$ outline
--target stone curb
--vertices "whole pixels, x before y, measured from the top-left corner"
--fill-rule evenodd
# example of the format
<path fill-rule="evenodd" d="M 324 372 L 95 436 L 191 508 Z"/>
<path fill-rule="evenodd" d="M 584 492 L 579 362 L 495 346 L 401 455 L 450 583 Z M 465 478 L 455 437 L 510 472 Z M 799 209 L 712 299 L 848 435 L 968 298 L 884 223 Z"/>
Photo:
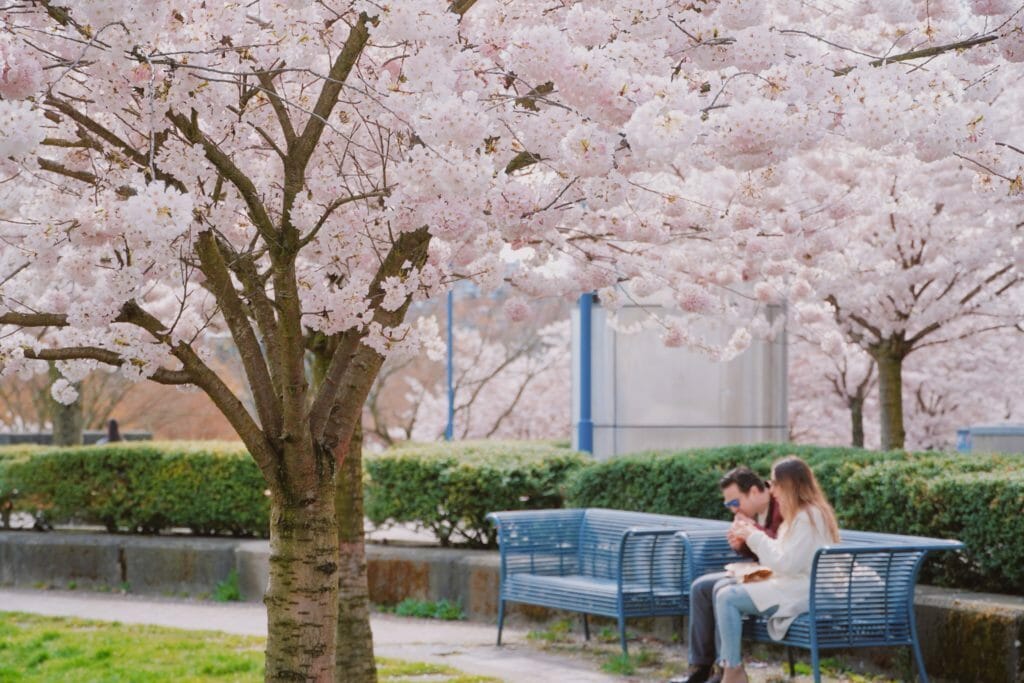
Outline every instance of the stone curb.
<path fill-rule="evenodd" d="M 71 583 L 88 588 L 125 588 L 139 594 L 208 595 L 233 569 L 237 570 L 243 599 L 259 601 L 266 586 L 269 563 L 268 541 L 182 537 L 147 537 L 76 533 L 0 532 L 0 585 L 66 587 Z M 984 594 L 922 586 L 917 588 L 915 603 L 920 637 L 929 673 L 944 680 L 1024 683 L 1024 597 Z M 459 602 L 471 620 L 495 623 L 500 570 L 498 553 L 433 547 L 370 544 L 366 545 L 370 599 L 376 604 L 395 604 L 408 597 Z M 559 614 L 553 610 L 523 605 L 510 605 L 509 616 L 515 621 L 544 621 Z M 680 630 L 678 620 L 659 619 L 634 622 L 630 626 L 666 638 Z"/>

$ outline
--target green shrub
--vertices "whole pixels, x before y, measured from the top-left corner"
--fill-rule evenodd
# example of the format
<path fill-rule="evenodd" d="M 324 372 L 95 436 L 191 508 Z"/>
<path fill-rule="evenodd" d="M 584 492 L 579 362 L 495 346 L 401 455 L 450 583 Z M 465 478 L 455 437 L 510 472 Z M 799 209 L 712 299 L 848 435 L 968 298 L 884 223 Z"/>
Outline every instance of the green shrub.
<path fill-rule="evenodd" d="M 501 510 L 555 508 L 563 506 L 563 488 L 567 475 L 589 462 L 586 456 L 557 446 L 524 442 L 460 442 L 456 443 L 403 445 L 380 455 L 366 457 L 365 514 L 375 524 L 414 522 L 433 532 L 445 547 L 461 537 L 472 547 L 495 547 L 495 531 L 485 518 L 489 512 Z"/>
<path fill-rule="evenodd" d="M 33 454 L 41 450 L 40 446 L 30 445 L 13 445 L 0 447 L 0 528 L 6 529 L 10 527 L 11 516 L 16 509 L 16 499 L 20 497 L 21 493 L 17 487 L 10 479 L 6 469 L 12 464 L 23 462 Z"/>
<path fill-rule="evenodd" d="M 965 543 L 965 551 L 957 554 L 946 553 L 933 556 L 922 570 L 923 579 L 937 584 L 1000 592 L 1022 593 L 1024 589 L 1024 514 L 1024 460 L 1010 456 L 949 456 L 922 460 L 912 455 L 902 462 L 888 462 L 865 469 L 850 478 L 850 488 L 860 491 L 860 496 L 851 498 L 839 513 L 842 524 L 851 528 L 958 539 Z"/>
<path fill-rule="evenodd" d="M 729 514 L 722 506 L 717 482 L 726 471 L 740 465 L 747 465 L 766 478 L 770 475 L 771 464 L 780 457 L 792 454 L 800 456 L 811 465 L 830 499 L 838 504 L 843 498 L 846 485 L 852 474 L 875 463 L 905 457 L 900 453 L 880 452 L 849 448 L 822 447 L 788 444 L 754 444 L 715 448 L 695 449 L 678 452 L 652 452 L 618 457 L 592 466 L 575 474 L 567 485 L 567 503 L 574 507 L 603 507 L 728 520 Z"/>
<path fill-rule="evenodd" d="M 567 485 L 567 504 L 574 507 L 602 507 L 721 519 L 727 518 L 716 483 L 721 475 L 734 466 L 745 463 L 767 478 L 772 461 L 787 454 L 797 454 L 811 465 L 844 528 L 958 539 L 966 543 L 964 552 L 936 554 L 923 569 L 923 580 L 942 585 L 1016 593 L 1024 592 L 1024 485 L 1024 458 L 1017 456 L 979 455 L 971 456 L 936 453 L 879 452 L 848 448 L 830 448 L 785 444 L 760 444 L 676 452 L 655 452 L 621 457 L 595 464 L 574 474 Z"/>
<path fill-rule="evenodd" d="M 395 606 L 394 611 L 398 616 L 436 619 L 450 621 L 466 619 L 465 615 L 460 604 L 451 602 L 445 599 L 439 601 L 421 600 L 414 598 L 406 598 Z"/>
<path fill-rule="evenodd" d="M 215 601 L 221 602 L 238 601 L 242 601 L 242 596 L 239 581 L 239 575 L 236 569 L 232 569 L 223 581 L 218 582 L 211 597 Z"/>
<path fill-rule="evenodd" d="M 15 504 L 16 508 L 35 513 L 43 510 L 50 522 L 103 524 L 111 533 L 120 531 L 154 533 L 173 527 L 186 527 L 198 534 L 229 534 L 243 536 L 267 536 L 269 521 L 269 507 L 263 479 L 255 464 L 239 443 L 148 442 L 122 443 L 42 450 L 28 457 L 5 462 L 3 480 L 21 492 Z"/>

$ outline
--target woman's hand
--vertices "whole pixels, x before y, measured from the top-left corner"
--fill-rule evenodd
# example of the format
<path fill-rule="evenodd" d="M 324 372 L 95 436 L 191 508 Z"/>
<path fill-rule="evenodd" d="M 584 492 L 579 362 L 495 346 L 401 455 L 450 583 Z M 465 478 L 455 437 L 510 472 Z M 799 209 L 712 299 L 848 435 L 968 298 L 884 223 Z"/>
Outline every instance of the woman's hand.
<path fill-rule="evenodd" d="M 736 519 L 733 523 L 731 530 L 733 536 L 745 542 L 758 528 L 751 522 L 745 519 Z"/>

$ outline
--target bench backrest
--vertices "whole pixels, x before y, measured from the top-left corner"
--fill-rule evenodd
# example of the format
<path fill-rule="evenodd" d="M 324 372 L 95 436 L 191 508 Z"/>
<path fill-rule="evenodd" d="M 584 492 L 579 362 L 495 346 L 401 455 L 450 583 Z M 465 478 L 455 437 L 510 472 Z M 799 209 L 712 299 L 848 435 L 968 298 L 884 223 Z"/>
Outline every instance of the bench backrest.
<path fill-rule="evenodd" d="M 678 583 L 683 566 L 683 551 L 681 542 L 671 534 L 663 536 L 643 536 L 632 539 L 624 554 L 621 545 L 624 533 L 631 529 L 656 529 L 681 530 L 719 524 L 710 520 L 646 513 L 590 508 L 585 511 L 580 533 L 578 570 L 580 574 L 607 579 L 617 579 L 621 556 L 623 582 L 652 579 L 657 583 Z"/>
<path fill-rule="evenodd" d="M 584 509 L 553 509 L 555 510 L 516 511 L 492 513 L 490 517 L 499 527 L 499 540 L 504 572 L 559 576 L 578 573 L 580 531 L 584 514 Z"/>

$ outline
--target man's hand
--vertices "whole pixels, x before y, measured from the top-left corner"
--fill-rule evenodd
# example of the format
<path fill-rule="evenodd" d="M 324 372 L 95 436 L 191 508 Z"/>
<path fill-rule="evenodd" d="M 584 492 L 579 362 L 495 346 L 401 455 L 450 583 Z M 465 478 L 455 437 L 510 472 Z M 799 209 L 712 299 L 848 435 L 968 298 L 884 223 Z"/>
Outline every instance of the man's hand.
<path fill-rule="evenodd" d="M 738 552 L 744 544 L 744 541 L 737 536 L 736 535 L 732 527 L 731 526 L 727 533 L 727 540 L 732 550 Z"/>
<path fill-rule="evenodd" d="M 734 515 L 734 523 L 737 521 L 751 523 L 755 523 L 755 520 L 746 515 L 742 512 L 736 511 Z"/>

